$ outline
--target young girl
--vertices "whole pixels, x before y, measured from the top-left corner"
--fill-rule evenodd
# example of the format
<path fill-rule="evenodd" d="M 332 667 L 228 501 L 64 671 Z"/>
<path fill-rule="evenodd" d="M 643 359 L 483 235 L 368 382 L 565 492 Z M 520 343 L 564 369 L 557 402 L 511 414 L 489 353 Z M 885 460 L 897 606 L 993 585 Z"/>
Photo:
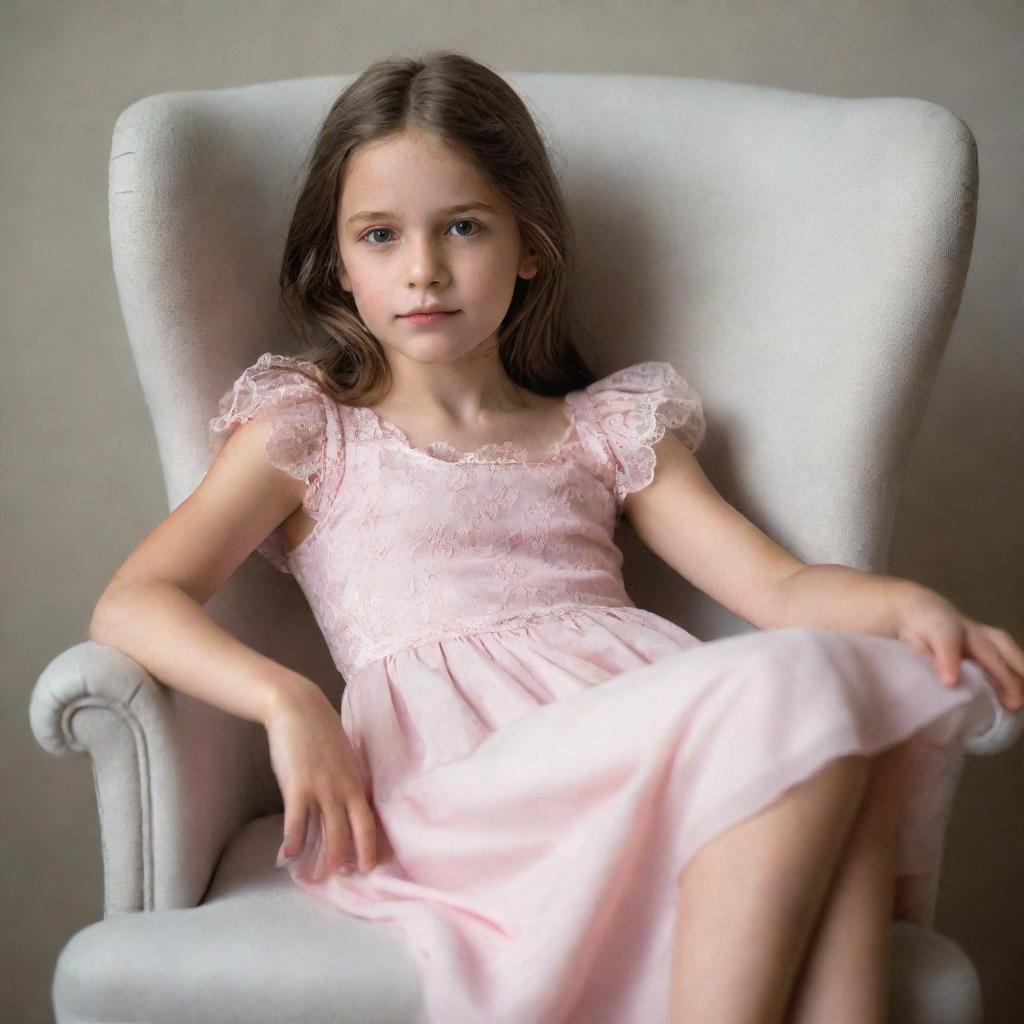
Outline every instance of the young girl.
<path fill-rule="evenodd" d="M 285 806 L 280 863 L 300 888 L 354 916 L 397 922 L 422 970 L 422 1021 L 442 1024 L 648 1024 L 701 1021 L 885 1021 L 891 918 L 921 913 L 919 882 L 934 871 L 964 738 L 1024 702 L 1024 654 L 1005 631 L 972 621 L 939 595 L 909 580 L 797 561 L 716 493 L 693 455 L 706 433 L 700 396 L 668 361 L 641 361 L 596 378 L 570 339 L 571 230 L 542 140 L 523 102 L 498 75 L 460 54 L 378 62 L 342 92 L 322 124 L 287 239 L 281 281 L 295 323 L 319 330 L 322 344 L 302 357 L 265 353 L 235 380 L 210 427 L 217 454 L 197 491 L 139 546 L 115 579 L 133 584 L 131 604 L 112 586 L 94 615 L 93 638 L 131 636 L 128 654 L 156 666 L 169 646 L 197 654 L 169 683 L 264 726 Z M 346 682 L 339 715 L 312 681 L 255 653 L 224 633 L 199 607 L 256 548 L 302 587 Z M 761 630 L 708 643 L 630 601 L 612 533 L 623 514 L 645 543 L 681 575 Z M 140 605 L 141 588 L 171 564 L 183 565 L 172 592 Z"/>

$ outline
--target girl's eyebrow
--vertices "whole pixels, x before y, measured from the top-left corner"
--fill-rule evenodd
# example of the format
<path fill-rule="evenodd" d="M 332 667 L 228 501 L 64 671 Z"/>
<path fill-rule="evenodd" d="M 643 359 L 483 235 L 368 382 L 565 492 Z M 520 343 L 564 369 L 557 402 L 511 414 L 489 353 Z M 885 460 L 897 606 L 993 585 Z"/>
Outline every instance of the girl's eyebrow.
<path fill-rule="evenodd" d="M 463 212 L 478 208 L 492 210 L 493 208 L 486 203 L 474 201 L 445 208 L 437 211 L 438 214 L 447 215 Z M 384 211 L 360 211 L 347 219 L 346 226 L 360 220 L 365 220 L 395 218 L 397 215 Z"/>

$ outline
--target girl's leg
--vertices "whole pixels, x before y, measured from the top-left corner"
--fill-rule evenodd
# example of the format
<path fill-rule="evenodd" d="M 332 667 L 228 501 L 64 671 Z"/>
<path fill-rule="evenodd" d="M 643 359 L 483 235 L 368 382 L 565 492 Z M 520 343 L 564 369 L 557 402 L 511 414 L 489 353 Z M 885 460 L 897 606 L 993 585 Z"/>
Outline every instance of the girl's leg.
<path fill-rule="evenodd" d="M 894 887 L 893 869 L 898 820 L 897 779 L 906 745 L 901 743 L 874 758 L 868 792 L 852 828 L 810 944 L 808 955 L 796 982 L 786 1024 L 808 1024 L 825 1020 L 837 1024 L 880 1024 L 888 1020 L 889 984 Z"/>
<path fill-rule="evenodd" d="M 872 759 L 858 754 L 835 759 L 808 779 L 792 787 L 760 813 L 738 823 L 701 848 L 680 874 L 670 1006 L 671 1024 L 776 1024 L 781 1021 L 844 844 L 866 791 Z"/>

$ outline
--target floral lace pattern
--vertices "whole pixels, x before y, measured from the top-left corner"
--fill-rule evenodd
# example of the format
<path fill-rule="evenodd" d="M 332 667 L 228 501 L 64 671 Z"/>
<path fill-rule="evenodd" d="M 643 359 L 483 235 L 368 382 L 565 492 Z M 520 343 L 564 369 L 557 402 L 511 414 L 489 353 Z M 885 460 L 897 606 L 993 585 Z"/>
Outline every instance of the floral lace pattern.
<path fill-rule="evenodd" d="M 653 445 L 663 437 L 666 427 L 678 431 L 680 438 L 692 452 L 699 447 L 707 432 L 701 398 L 668 362 L 647 361 L 617 371 L 585 388 L 617 462 L 614 489 L 616 498 L 621 501 L 626 494 L 643 488 L 653 481 L 655 469 Z"/>
<path fill-rule="evenodd" d="M 368 407 L 351 407 L 350 413 L 355 419 L 355 437 L 360 440 L 373 439 L 389 439 L 407 448 L 412 454 L 454 463 L 501 463 L 542 464 L 561 456 L 573 441 L 572 407 L 567 398 L 565 405 L 566 413 L 570 420 L 561 438 L 554 442 L 537 458 L 532 458 L 528 448 L 513 440 L 484 444 L 465 452 L 458 452 L 450 442 L 439 440 L 420 446 L 414 445 L 402 429 Z"/>
<path fill-rule="evenodd" d="M 569 605 L 633 607 L 621 579 L 621 553 L 612 539 L 622 496 L 653 479 L 654 454 L 650 447 L 669 427 L 681 429 L 685 441 L 694 447 L 705 432 L 699 398 L 667 362 L 645 362 L 619 371 L 565 395 L 566 428 L 562 436 L 537 456 L 515 441 L 484 445 L 463 454 L 443 440 L 417 448 L 400 428 L 369 408 L 340 404 L 300 371 L 320 376 L 312 362 L 267 352 L 242 373 L 223 397 L 209 429 L 218 446 L 236 425 L 261 415 L 272 415 L 274 426 L 266 447 L 271 464 L 308 483 L 303 506 L 316 523 L 311 533 L 289 552 L 279 528 L 258 548 L 278 569 L 296 575 L 342 672 L 350 674 L 401 641 L 410 643 L 451 632 L 452 624 L 486 622 Z"/>
<path fill-rule="evenodd" d="M 218 415 L 208 422 L 211 451 L 215 454 L 235 427 L 260 416 L 272 419 L 272 429 L 266 445 L 268 459 L 272 465 L 307 483 L 302 505 L 311 518 L 318 519 L 329 496 L 328 482 L 340 480 L 344 470 L 344 447 L 339 442 L 336 407 L 327 394 L 301 370 L 320 377 L 318 366 L 310 362 L 272 353 L 264 353 L 255 364 L 245 369 L 232 386 L 219 400 Z M 288 573 L 286 538 L 276 529 L 258 549 L 278 569 Z"/>

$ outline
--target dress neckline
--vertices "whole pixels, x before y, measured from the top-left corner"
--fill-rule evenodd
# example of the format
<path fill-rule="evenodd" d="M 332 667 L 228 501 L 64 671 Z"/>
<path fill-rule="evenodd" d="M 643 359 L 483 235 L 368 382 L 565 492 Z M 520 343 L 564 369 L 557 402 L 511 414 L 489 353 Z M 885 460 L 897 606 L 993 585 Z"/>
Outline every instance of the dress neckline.
<path fill-rule="evenodd" d="M 576 418 L 573 397 L 578 392 L 572 391 L 562 397 L 561 410 L 567 425 L 561 437 L 549 445 L 537 457 L 531 457 L 530 449 L 514 440 L 486 443 L 461 453 L 449 442 L 442 440 L 431 442 L 423 446 L 414 445 L 402 428 L 368 406 L 349 406 L 368 421 L 375 436 L 392 437 L 403 448 L 416 456 L 451 464 L 502 464 L 537 465 L 556 461 L 576 440 Z"/>

